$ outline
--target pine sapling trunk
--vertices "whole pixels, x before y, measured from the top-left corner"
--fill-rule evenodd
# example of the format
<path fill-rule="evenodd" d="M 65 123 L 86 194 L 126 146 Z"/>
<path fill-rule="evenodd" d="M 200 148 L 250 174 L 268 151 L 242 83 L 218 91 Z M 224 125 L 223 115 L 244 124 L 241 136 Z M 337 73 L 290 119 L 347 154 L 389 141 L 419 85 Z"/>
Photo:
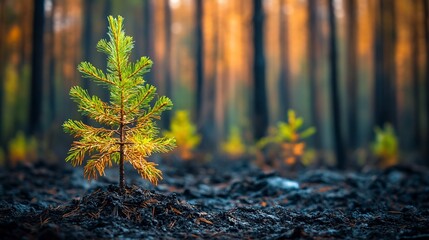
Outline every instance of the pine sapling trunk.
<path fill-rule="evenodd" d="M 119 171 L 119 185 L 120 191 L 121 193 L 125 192 L 125 186 L 124 167 L 124 125 L 122 121 L 123 121 L 123 113 L 121 113 L 121 121 L 119 130 L 120 136 L 120 152 Z"/>
<path fill-rule="evenodd" d="M 120 139 L 120 151 L 119 170 L 119 184 L 120 192 L 123 193 L 125 192 L 125 185 L 124 166 L 124 103 L 123 90 L 121 90 L 121 100 L 120 119 L 119 135 Z M 122 81 L 121 75 L 120 73 L 119 77 Z"/>

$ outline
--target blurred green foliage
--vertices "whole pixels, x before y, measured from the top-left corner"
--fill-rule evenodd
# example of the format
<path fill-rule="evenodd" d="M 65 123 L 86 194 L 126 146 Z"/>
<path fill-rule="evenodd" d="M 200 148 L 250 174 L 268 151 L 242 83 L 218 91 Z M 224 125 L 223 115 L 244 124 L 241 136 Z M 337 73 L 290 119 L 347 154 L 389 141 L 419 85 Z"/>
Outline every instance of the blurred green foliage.
<path fill-rule="evenodd" d="M 35 138 L 33 137 L 27 138 L 23 132 L 19 131 L 15 137 L 9 142 L 8 149 L 8 160 L 10 161 L 11 165 L 15 165 L 19 162 L 30 162 L 36 159 L 37 155 L 37 142 Z"/>
<path fill-rule="evenodd" d="M 303 140 L 315 134 L 317 129 L 314 127 L 309 127 L 305 129 L 302 129 L 304 122 L 303 117 L 297 117 L 294 110 L 288 110 L 288 121 L 284 122 L 280 121 L 277 125 L 277 127 L 272 129 L 270 134 L 256 143 L 257 149 L 264 149 L 268 148 L 268 151 L 274 153 L 267 156 L 273 156 L 276 158 L 281 158 L 286 165 L 295 165 L 299 159 L 303 165 L 309 165 L 315 157 L 314 151 L 306 153 L 305 149 L 306 145 Z"/>
<path fill-rule="evenodd" d="M 235 126 L 231 128 L 229 135 L 226 141 L 227 142 L 222 143 L 222 151 L 226 153 L 228 155 L 234 158 L 238 157 L 244 154 L 246 150 L 246 147 L 242 140 L 241 133 L 240 129 Z"/>
<path fill-rule="evenodd" d="M 375 133 L 375 139 L 371 146 L 372 153 L 377 159 L 379 166 L 385 167 L 393 165 L 398 162 L 399 148 L 398 138 L 397 137 L 394 129 L 391 124 L 386 123 L 383 128 L 377 127 L 374 129 Z"/>
<path fill-rule="evenodd" d="M 28 87 L 28 83 L 30 76 L 29 64 L 23 65 L 20 71 L 18 66 L 11 64 L 7 64 L 5 68 L 4 89 L 4 102 L 1 103 L 1 110 L 3 114 L 3 126 L 0 126 L 2 131 L 2 135 L 4 139 L 11 139 L 16 133 L 18 129 L 23 129 L 28 119 L 28 108 L 27 103 Z"/>
<path fill-rule="evenodd" d="M 164 136 L 171 138 L 175 138 L 177 146 L 176 151 L 179 152 L 180 157 L 186 160 L 191 159 L 193 155 L 192 152 L 199 144 L 201 140 L 201 136 L 197 132 L 197 128 L 195 124 L 191 122 L 189 112 L 185 110 L 179 110 L 175 112 L 170 124 L 170 130 L 164 132 Z"/>
<path fill-rule="evenodd" d="M 275 133 L 261 139 L 257 144 L 258 147 L 261 148 L 271 143 L 281 143 L 285 142 L 292 143 L 296 143 L 317 133 L 315 127 L 310 127 L 303 130 L 299 130 L 302 128 L 304 122 L 303 118 L 296 116 L 295 110 L 288 110 L 288 122 L 284 122 L 280 121 L 277 126 L 272 132 Z"/>

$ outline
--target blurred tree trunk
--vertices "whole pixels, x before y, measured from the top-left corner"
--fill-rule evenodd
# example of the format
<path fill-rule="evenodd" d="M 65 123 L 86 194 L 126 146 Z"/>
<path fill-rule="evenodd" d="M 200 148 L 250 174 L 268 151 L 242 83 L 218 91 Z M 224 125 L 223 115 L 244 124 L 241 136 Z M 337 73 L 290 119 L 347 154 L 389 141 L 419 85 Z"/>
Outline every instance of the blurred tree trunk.
<path fill-rule="evenodd" d="M 202 116 L 200 120 L 202 136 L 201 148 L 207 151 L 214 152 L 218 150 L 218 137 L 215 120 L 216 118 L 216 103 L 218 94 L 217 87 L 218 82 L 216 81 L 217 75 L 217 62 L 219 49 L 218 44 L 218 21 L 217 17 L 218 7 L 216 1 L 207 1 L 207 5 L 203 5 L 205 9 L 211 9 L 211 14 L 207 17 L 212 16 L 213 26 L 214 27 L 212 41 L 203 47 L 207 50 L 211 45 L 213 53 L 208 50 L 205 56 L 208 60 L 203 63 L 208 65 L 206 75 L 207 76 L 204 80 L 203 89 L 203 106 L 201 110 Z M 208 36 L 207 40 L 210 39 Z"/>
<path fill-rule="evenodd" d="M 215 84 L 216 90 L 215 104 L 216 134 L 219 140 L 224 139 L 225 131 L 225 100 L 226 96 L 225 86 L 224 82 L 227 77 L 226 75 L 225 50 L 225 46 L 226 38 L 222 27 L 226 25 L 226 20 L 222 16 L 223 12 L 221 7 L 216 1 L 216 24 L 215 22 L 216 33 L 215 40 L 216 38 L 215 69 L 215 73 L 214 78 L 216 82 Z"/>
<path fill-rule="evenodd" d="M 154 59 L 153 42 L 153 18 L 152 11 L 154 11 L 152 3 L 152 0 L 144 0 L 143 3 L 143 30 L 145 42 L 143 46 L 143 55 L 148 56 L 152 59 Z M 145 78 L 150 79 L 152 78 L 152 71 L 145 75 Z"/>
<path fill-rule="evenodd" d="M 102 32 L 104 35 L 104 33 L 107 29 L 109 25 L 108 24 L 107 17 L 110 15 L 112 15 L 112 1 L 114 0 L 104 0 L 104 6 L 102 18 L 100 21 L 105 24 L 103 25 L 104 27 Z M 102 100 L 103 99 L 108 99 L 110 98 L 110 94 L 108 89 L 104 88 L 98 88 L 98 91 L 100 91 L 100 96 L 103 96 Z M 98 59 L 101 59 L 102 64 L 107 65 L 104 59 L 100 58 L 103 55 L 98 54 Z M 96 44 L 98 43 L 98 39 L 96 43 L 95 41 L 92 46 L 91 45 L 92 49 L 96 49 Z M 101 37 L 99 36 L 98 36 L 97 39 Z"/>
<path fill-rule="evenodd" d="M 82 31 L 83 29 L 82 35 L 83 55 L 83 61 L 87 61 L 89 62 L 93 61 L 92 56 L 93 47 L 96 47 L 93 44 L 94 40 L 93 31 L 94 31 L 93 26 L 93 18 L 92 18 L 94 10 L 95 10 L 94 5 L 95 2 L 91 0 L 92 1 L 84 1 L 83 12 L 83 22 L 84 20 Z M 89 79 L 86 79 L 82 78 L 82 87 L 87 90 L 90 91 L 91 85 Z M 83 122 L 88 124 L 89 119 L 87 115 L 82 115 L 82 120 Z"/>
<path fill-rule="evenodd" d="M 19 70 L 21 73 L 25 71 L 30 59 L 31 55 L 30 49 L 31 45 L 31 41 L 28 40 L 31 39 L 31 33 L 32 27 L 31 23 L 32 19 L 33 6 L 31 4 L 32 0 L 24 0 L 26 1 L 21 1 L 19 21 L 19 26 L 22 32 L 20 43 L 20 57 Z M 20 128 L 25 127 L 21 125 Z M 22 123 L 25 124 L 27 123 Z"/>
<path fill-rule="evenodd" d="M 93 34 L 93 30 L 94 32 L 92 21 L 93 23 L 92 15 L 93 17 L 94 7 L 94 1 L 84 1 L 83 12 L 83 29 L 82 27 L 83 33 L 82 31 L 83 59 L 85 61 L 92 61 L 92 52 L 94 39 Z M 91 82 L 84 79 L 82 83 L 83 88 L 90 90 L 89 89 L 89 82 Z"/>
<path fill-rule="evenodd" d="M 202 0 L 195 0 L 196 9 L 195 10 L 196 32 L 195 38 L 196 44 L 196 102 L 196 106 L 195 115 L 198 123 L 200 124 L 200 122 L 202 111 L 202 107 L 203 99 L 202 95 L 203 93 L 204 71 L 204 47 L 203 42 L 204 44 L 203 33 L 203 21 L 204 11 L 203 13 L 204 8 Z"/>
<path fill-rule="evenodd" d="M 41 116 L 43 93 L 43 67 L 44 45 L 44 39 L 43 41 L 44 33 L 44 0 L 34 0 L 34 6 L 33 29 L 33 40 L 32 67 L 32 74 L 30 87 L 29 120 L 29 126 L 28 133 L 31 135 L 35 135 L 41 126 Z"/>
<path fill-rule="evenodd" d="M 412 78 L 413 100 L 413 114 L 414 112 L 413 121 L 413 128 L 414 132 L 412 134 L 413 137 L 412 144 L 415 148 L 415 149 L 420 150 L 420 135 L 421 131 L 420 124 L 420 78 L 419 69 L 420 71 L 419 61 L 419 39 L 418 35 L 419 27 L 419 9 L 423 6 L 419 6 L 419 1 L 412 1 L 414 14 L 413 18 L 409 21 L 410 25 L 412 42 L 411 58 Z"/>
<path fill-rule="evenodd" d="M 105 4 L 104 5 L 103 14 L 104 12 L 103 17 L 103 19 L 106 25 L 106 29 L 107 29 L 108 23 L 107 24 L 107 19 L 109 15 L 112 15 L 112 1 L 114 0 L 104 0 Z"/>
<path fill-rule="evenodd" d="M 358 146 L 357 139 L 358 132 L 357 115 L 358 108 L 357 107 L 357 94 L 358 88 L 357 79 L 358 75 L 357 68 L 358 70 L 357 53 L 357 8 L 356 0 L 349 0 L 345 2 L 346 6 L 346 24 L 347 52 L 346 67 L 347 65 L 346 79 L 347 95 L 348 99 L 347 103 L 348 141 L 348 145 L 351 151 L 355 151 Z"/>
<path fill-rule="evenodd" d="M 48 102 L 49 110 L 49 122 L 53 123 L 55 116 L 56 112 L 56 88 L 55 73 L 56 69 L 55 48 L 55 21 L 54 16 L 55 18 L 56 3 L 57 5 L 56 0 L 52 0 L 52 8 L 51 13 L 49 19 L 49 26 L 50 40 L 48 48 L 49 48 L 49 77 L 48 75 L 49 85 L 48 87 L 49 91 L 49 98 Z"/>
<path fill-rule="evenodd" d="M 0 0 L 0 22 L 3 24 L 0 24 L 0 61 L 1 65 L 0 66 L 3 66 L 4 62 L 5 48 L 4 46 L 5 42 L 5 37 L 6 33 L 5 29 L 7 24 L 6 23 L 6 0 Z M 3 72 L 0 73 L 3 74 Z"/>
<path fill-rule="evenodd" d="M 378 0 L 378 7 L 376 16 L 375 31 L 375 42 L 374 46 L 375 58 L 375 85 L 374 89 L 375 111 L 374 116 L 376 125 L 381 126 L 389 121 L 396 129 L 397 125 L 396 108 L 397 107 L 396 98 L 395 54 L 396 44 L 395 13 L 395 1 L 390 1 Z"/>
<path fill-rule="evenodd" d="M 32 26 L 32 14 L 34 10 L 32 4 L 33 0 L 24 0 L 19 5 L 19 9 L 18 22 L 21 35 L 18 41 L 19 45 L 18 49 L 13 50 L 10 52 L 15 52 L 13 55 L 17 54 L 19 51 L 19 59 L 16 65 L 16 72 L 19 77 L 18 84 L 24 86 L 27 90 L 29 85 L 27 76 L 31 73 L 29 68 L 31 67 L 31 48 L 32 40 L 31 42 Z M 27 129 L 28 124 L 28 109 L 26 112 L 24 109 L 28 102 L 28 91 L 18 91 L 14 98 L 15 98 L 14 103 L 15 106 L 11 106 L 19 109 L 12 114 L 13 122 L 13 129 L 9 129 L 11 134 L 17 130 Z M 43 66 L 46 66 L 45 61 Z M 47 69 L 45 68 L 44 72 L 46 72 Z"/>
<path fill-rule="evenodd" d="M 253 89 L 254 92 L 253 97 L 253 118 L 254 138 L 257 140 L 265 136 L 268 125 L 268 109 L 266 92 L 265 77 L 265 68 L 264 45 L 264 13 L 263 9 L 262 0 L 253 0 L 253 35 L 254 57 L 254 65 L 253 72 L 254 70 Z"/>
<path fill-rule="evenodd" d="M 333 123 L 334 137 L 335 150 L 337 162 L 337 167 L 340 169 L 344 169 L 347 163 L 345 153 L 342 129 L 341 122 L 341 111 L 339 94 L 338 71 L 337 49 L 336 30 L 336 20 L 333 0 L 329 0 L 329 7 L 328 5 L 329 13 L 329 28 L 330 32 L 329 39 L 329 47 L 330 69 L 330 74 L 331 100 L 333 116 L 332 123 Z"/>
<path fill-rule="evenodd" d="M 209 122 L 208 126 L 211 127 L 212 139 L 213 142 L 211 144 L 213 150 L 218 150 L 218 146 L 219 140 L 222 135 L 217 132 L 216 123 L 216 108 L 217 98 L 219 97 L 218 93 L 218 89 L 217 85 L 220 83 L 217 81 L 218 74 L 217 70 L 218 68 L 219 50 L 220 52 L 219 41 L 219 21 L 218 17 L 219 9 L 217 1 L 214 1 L 214 28 L 215 26 L 213 41 L 214 50 L 213 57 L 213 75 L 211 79 L 211 84 L 207 88 L 208 92 L 207 96 L 209 97 L 210 106 L 208 107 L 209 111 L 208 118 L 211 122 Z"/>
<path fill-rule="evenodd" d="M 289 66 L 289 50 L 288 29 L 289 31 L 288 24 L 288 17 L 286 11 L 286 0 L 280 0 L 279 15 L 280 20 L 279 27 L 279 35 L 280 57 L 280 72 L 278 81 L 279 93 L 280 110 L 281 118 L 282 119 L 286 118 L 287 112 L 291 106 L 290 99 L 291 99 L 290 94 L 290 84 L 289 75 L 290 71 Z"/>
<path fill-rule="evenodd" d="M 144 51 L 144 55 L 147 55 L 152 58 L 152 53 L 153 55 L 152 48 L 152 23 L 153 25 L 152 18 L 152 12 L 153 10 L 152 5 L 152 1 L 150 0 L 144 0 L 143 3 L 143 29 L 145 40 L 146 40 L 144 45 L 143 46 Z"/>
<path fill-rule="evenodd" d="M 171 15 L 171 10 L 169 0 L 164 0 L 164 10 L 165 24 L 164 28 L 165 30 L 165 54 L 164 58 L 165 64 L 164 76 L 165 82 L 165 95 L 170 98 L 172 98 L 172 91 L 171 68 L 171 26 L 172 22 Z M 163 113 L 163 121 L 164 127 L 169 127 L 170 122 L 171 120 L 171 116 L 170 111 L 167 111 Z"/>
<path fill-rule="evenodd" d="M 319 36 L 318 32 L 317 15 L 317 1 L 308 1 L 308 41 L 308 55 L 309 67 L 308 65 L 310 87 L 311 107 L 310 105 L 312 119 L 312 123 L 316 128 L 319 132 L 321 129 L 321 122 L 320 124 L 322 106 L 320 106 L 320 96 L 318 88 L 320 77 L 318 71 L 317 60 L 319 56 L 318 38 Z M 319 133 L 314 136 L 314 148 L 318 150 L 321 146 L 321 138 Z"/>
<path fill-rule="evenodd" d="M 6 58 L 5 53 L 5 37 L 6 33 L 5 29 L 6 23 L 6 9 L 5 0 L 0 0 L 0 22 L 3 24 L 0 24 L 0 76 L 3 80 L 4 78 L 4 74 L 5 64 L 6 64 L 4 60 Z M 4 119 L 4 81 L 0 81 L 0 129 L 3 129 Z M 5 151 L 5 143 L 4 134 L 1 130 L 0 137 L 0 148 L 4 149 Z"/>
<path fill-rule="evenodd" d="M 45 77 L 46 79 L 46 83 L 45 87 L 47 94 L 47 102 L 44 106 L 46 109 L 42 117 L 43 119 L 43 125 L 47 127 L 43 132 L 43 142 L 45 143 L 42 150 L 44 154 L 45 159 L 48 160 L 47 158 L 53 154 L 54 150 L 51 146 L 55 146 L 55 138 L 59 130 L 57 124 L 59 123 L 55 123 L 56 119 L 57 100 L 56 98 L 57 94 L 56 77 L 56 68 L 57 66 L 56 61 L 57 61 L 55 53 L 56 44 L 55 39 L 56 34 L 55 31 L 55 13 L 57 9 L 58 0 L 51 0 L 52 5 L 48 15 L 46 19 L 47 36 L 46 47 L 46 73 Z"/>
<path fill-rule="evenodd" d="M 424 26 L 425 48 L 425 84 L 424 86 L 426 94 L 425 99 L 426 116 L 429 118 L 429 4 L 427 0 L 423 0 L 424 16 Z M 424 144 L 422 144 L 422 148 L 424 145 L 424 156 L 426 160 L 426 164 L 429 165 L 429 127 L 427 123 L 426 126 L 426 130 L 425 135 Z"/>
<path fill-rule="evenodd" d="M 102 21 L 104 24 L 104 29 L 103 34 L 105 30 L 106 31 L 109 26 L 109 24 L 107 20 L 107 17 L 110 15 L 112 15 L 112 10 L 113 0 L 105 0 L 103 1 L 104 3 L 103 10 Z M 92 49 L 95 49 L 95 46 L 92 46 Z M 107 63 L 106 66 L 107 68 Z M 94 44 L 96 44 L 95 42 Z M 98 44 L 98 41 L 97 42 Z"/>

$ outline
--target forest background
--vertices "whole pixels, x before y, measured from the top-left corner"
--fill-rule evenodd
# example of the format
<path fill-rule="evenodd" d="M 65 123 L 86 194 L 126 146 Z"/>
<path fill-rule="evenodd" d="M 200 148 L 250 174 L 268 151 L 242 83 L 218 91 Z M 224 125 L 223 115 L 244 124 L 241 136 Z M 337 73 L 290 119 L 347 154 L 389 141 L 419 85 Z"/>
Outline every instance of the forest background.
<path fill-rule="evenodd" d="M 97 52 L 95 47 L 98 40 L 106 37 L 107 15 L 124 15 L 126 33 L 134 37 L 136 48 L 132 57 L 149 56 L 155 63 L 151 73 L 146 75 L 146 81 L 158 87 L 160 94 L 170 96 L 174 103 L 174 110 L 188 110 L 203 140 L 198 148 L 213 153 L 221 151 L 221 143 L 226 140 L 232 129 L 238 129 L 244 143 L 252 145 L 280 121 L 286 121 L 288 109 L 293 109 L 305 119 L 305 126 L 315 126 L 318 133 L 308 140 L 308 148 L 316 151 L 317 161 L 324 165 L 343 168 L 368 163 L 375 127 L 391 123 L 398 137 L 401 157 L 397 161 L 429 164 L 429 3 L 425 0 L 176 0 L 129 0 L 123 1 L 101 0 L 0 0 L 0 145 L 3 164 L 35 158 L 57 161 L 64 158 L 72 139 L 62 132 L 61 125 L 66 118 L 81 118 L 68 95 L 71 86 L 80 85 L 103 98 L 109 97 L 107 91 L 82 79 L 75 68 L 80 61 L 89 61 L 101 69 L 105 69 L 104 55 Z M 167 129 L 173 113 L 163 116 L 162 128 Z"/>

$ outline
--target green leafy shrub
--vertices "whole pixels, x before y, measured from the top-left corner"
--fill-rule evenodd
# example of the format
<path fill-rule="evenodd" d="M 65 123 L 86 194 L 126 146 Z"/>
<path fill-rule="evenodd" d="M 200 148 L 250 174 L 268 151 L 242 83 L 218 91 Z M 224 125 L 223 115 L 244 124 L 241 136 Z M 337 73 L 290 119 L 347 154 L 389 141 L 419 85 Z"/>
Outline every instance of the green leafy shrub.
<path fill-rule="evenodd" d="M 163 132 L 165 137 L 171 138 L 175 138 L 177 145 L 176 151 L 178 152 L 180 156 L 183 160 L 187 160 L 191 159 L 193 155 L 192 151 L 197 147 L 201 140 L 201 136 L 197 132 L 197 127 L 191 122 L 188 111 L 180 110 L 181 111 L 176 111 L 174 115 L 170 124 L 170 131 Z"/>
<path fill-rule="evenodd" d="M 134 45 L 133 38 L 125 35 L 123 28 L 123 18 L 119 15 L 116 19 L 109 15 L 108 19 L 109 25 L 108 40 L 104 39 L 100 40 L 97 45 L 97 51 L 107 54 L 107 69 L 106 73 L 87 62 L 80 63 L 78 69 L 84 78 L 88 78 L 107 88 L 110 93 L 110 102 L 104 102 L 99 97 L 90 95 L 88 91 L 78 86 L 71 87 L 70 96 L 78 105 L 78 110 L 104 127 L 94 127 L 77 120 L 67 120 L 63 125 L 64 131 L 79 139 L 74 141 L 66 159 L 67 162 L 71 162 L 74 166 L 82 164 L 86 155 L 90 157 L 84 168 L 84 175 L 89 179 L 97 178 L 97 174 L 104 175 L 105 167 L 111 167 L 113 162 L 119 164 L 119 186 L 123 191 L 125 187 L 124 166 L 125 161 L 129 162 L 139 173 L 144 178 L 155 184 L 162 178 L 162 172 L 156 168 L 156 164 L 147 160 L 151 154 L 159 152 L 167 152 L 175 147 L 175 139 L 170 137 L 158 137 L 159 132 L 155 120 L 160 119 L 161 113 L 172 108 L 173 104 L 169 98 L 162 96 L 156 99 L 156 88 L 146 82 L 143 78 L 143 74 L 149 72 L 153 62 L 148 57 L 142 57 L 135 63 L 130 63 L 129 58 Z"/>
<path fill-rule="evenodd" d="M 35 138 L 33 137 L 27 138 L 24 133 L 25 132 L 19 131 L 13 139 L 9 142 L 8 149 L 8 161 L 9 159 L 11 165 L 13 166 L 17 164 L 19 162 L 30 162 L 36 159 L 37 155 L 37 142 Z"/>
<path fill-rule="evenodd" d="M 380 166 L 385 167 L 393 165 L 398 162 L 399 148 L 398 139 L 396 135 L 393 127 L 389 124 L 384 124 L 384 128 L 376 127 L 374 131 L 375 131 L 375 139 L 372 145 L 372 154 L 376 157 L 378 162 Z"/>
<path fill-rule="evenodd" d="M 234 158 L 238 157 L 244 154 L 246 150 L 246 146 L 245 146 L 241 137 L 240 129 L 236 127 L 232 127 L 230 131 L 229 135 L 226 141 L 222 145 L 222 150 L 228 155 Z"/>
<path fill-rule="evenodd" d="M 284 163 L 288 165 L 292 165 L 296 164 L 298 160 L 305 156 L 305 160 L 303 163 L 309 164 L 308 154 L 305 154 L 305 149 L 306 145 L 304 139 L 308 138 L 316 133 L 316 129 L 314 127 L 310 127 L 302 130 L 303 125 L 304 121 L 302 117 L 297 117 L 294 110 L 288 110 L 288 122 L 283 122 L 281 121 L 278 123 L 276 128 L 271 129 L 269 136 L 263 138 L 257 142 L 257 148 L 260 149 L 268 148 L 269 152 L 268 157 L 275 158 L 280 158 Z"/>

